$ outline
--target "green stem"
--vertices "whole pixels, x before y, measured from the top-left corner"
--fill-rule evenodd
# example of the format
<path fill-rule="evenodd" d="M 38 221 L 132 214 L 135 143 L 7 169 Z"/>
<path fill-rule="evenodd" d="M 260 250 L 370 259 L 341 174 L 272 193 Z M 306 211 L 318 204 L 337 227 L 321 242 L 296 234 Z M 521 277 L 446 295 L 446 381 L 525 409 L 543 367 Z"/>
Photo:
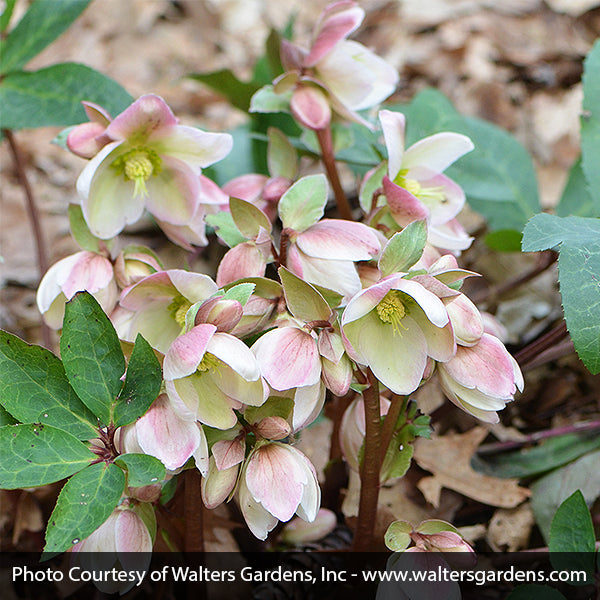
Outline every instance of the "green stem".
<path fill-rule="evenodd" d="M 390 407 L 383 421 L 381 433 L 380 464 L 383 465 L 383 462 L 395 431 L 399 416 L 404 412 L 405 412 L 408 405 L 409 396 L 401 397 L 395 394 L 394 394 L 391 399 Z"/>
<path fill-rule="evenodd" d="M 341 184 L 334 157 L 332 136 L 330 126 L 323 129 L 315 131 L 321 151 L 321 156 L 328 178 L 333 190 L 340 218 L 352 221 L 354 220 L 349 203 Z"/>
<path fill-rule="evenodd" d="M 372 549 L 378 502 L 380 479 L 380 456 L 381 436 L 379 388 L 377 379 L 368 368 L 367 375 L 370 386 L 363 393 L 365 417 L 365 430 L 364 455 L 361 470 L 361 485 L 358 515 L 352 550 L 356 552 L 364 552 Z"/>

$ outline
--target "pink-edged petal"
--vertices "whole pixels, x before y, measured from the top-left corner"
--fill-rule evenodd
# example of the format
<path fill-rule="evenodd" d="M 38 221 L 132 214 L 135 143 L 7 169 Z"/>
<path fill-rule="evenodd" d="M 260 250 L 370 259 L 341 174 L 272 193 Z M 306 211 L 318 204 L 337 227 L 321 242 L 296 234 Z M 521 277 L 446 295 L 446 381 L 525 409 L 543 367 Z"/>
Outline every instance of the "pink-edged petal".
<path fill-rule="evenodd" d="M 216 281 L 218 286 L 222 287 L 239 279 L 247 277 L 260 277 L 264 276 L 267 262 L 263 254 L 257 246 L 252 242 L 242 242 L 229 250 L 222 259 L 218 267 Z"/>
<path fill-rule="evenodd" d="M 454 218 L 463 209 L 466 200 L 464 192 L 462 188 L 452 180 L 444 175 L 440 174 L 429 178 L 418 180 L 421 187 L 421 201 L 430 209 L 430 223 L 433 225 L 443 224 Z M 443 195 L 443 200 L 438 200 L 436 194 L 440 191 Z M 430 197 L 427 192 L 431 189 L 436 193 Z"/>
<path fill-rule="evenodd" d="M 207 477 L 209 468 L 209 451 L 207 439 L 203 429 L 200 423 L 196 422 L 197 427 L 200 435 L 200 442 L 197 448 L 194 452 L 193 455 L 197 469 L 199 470 L 203 477 Z"/>
<path fill-rule="evenodd" d="M 170 131 L 152 136 L 152 147 L 161 157 L 170 156 L 186 164 L 194 171 L 197 177 L 200 173 L 200 168 L 207 167 L 227 156 L 231 150 L 233 143 L 231 135 L 224 133 L 216 133 L 206 132 L 196 128 L 185 126 L 176 126 Z"/>
<path fill-rule="evenodd" d="M 473 150 L 474 146 L 471 140 L 466 136 L 461 134 L 450 132 L 442 132 L 427 137 L 417 142 L 405 151 L 402 163 L 402 168 L 412 170 L 424 167 L 435 173 L 441 173 L 450 165 L 463 155 Z"/>
<path fill-rule="evenodd" d="M 105 127 L 111 122 L 112 118 L 109 112 L 101 106 L 95 103 L 87 101 L 82 101 L 81 103 L 88 118 L 92 122 L 100 124 Z"/>
<path fill-rule="evenodd" d="M 67 136 L 66 144 L 68 149 L 76 155 L 87 159 L 91 158 L 99 152 L 105 144 L 105 140 L 96 139 L 104 133 L 106 126 L 99 123 L 89 122 L 75 126 Z"/>
<path fill-rule="evenodd" d="M 223 192 L 229 196 L 242 199 L 249 202 L 253 202 L 258 199 L 265 185 L 268 180 L 268 176 L 257 174 L 246 174 L 233 179 L 223 186 Z"/>
<path fill-rule="evenodd" d="M 156 301 L 163 301 L 168 304 L 177 293 L 177 290 L 173 284 L 170 275 L 173 271 L 161 271 L 149 275 L 129 288 L 123 291 L 120 302 L 123 307 L 134 311 L 142 310 L 149 302 Z"/>
<path fill-rule="evenodd" d="M 381 249 L 379 239 L 373 229 L 361 223 L 335 219 L 324 219 L 299 234 L 296 241 L 299 248 L 309 256 L 326 259 L 337 260 L 348 260 L 352 261 L 369 260 L 378 255 Z"/>
<path fill-rule="evenodd" d="M 180 294 L 193 303 L 206 299 L 214 294 L 218 289 L 216 284 L 208 275 L 186 271 L 181 269 L 173 269 L 168 271 L 171 281 Z"/>
<path fill-rule="evenodd" d="M 209 343 L 216 331 L 216 327 L 211 324 L 200 324 L 193 328 L 188 332 L 178 337 L 171 345 L 166 354 L 163 366 L 163 375 L 165 379 L 179 379 L 195 372 L 203 357 Z"/>
<path fill-rule="evenodd" d="M 80 258 L 81 253 L 77 253 L 66 257 L 53 264 L 44 275 L 39 285 L 36 298 L 39 311 L 43 314 L 47 312 L 55 300 L 62 292 L 62 286 L 65 281 Z"/>
<path fill-rule="evenodd" d="M 145 199 L 147 210 L 160 220 L 176 225 L 186 225 L 193 217 L 199 205 L 200 199 L 200 182 L 197 174 L 185 163 L 170 156 L 164 156 L 162 160 L 162 171 L 146 181 L 147 195 Z"/>
<path fill-rule="evenodd" d="M 514 366 L 510 355 L 502 343 L 496 338 L 484 332 L 478 344 L 470 348 L 466 347 L 459 347 L 455 358 L 445 365 L 446 372 L 459 384 L 470 389 L 476 389 L 487 395 L 505 398 L 511 397 L 516 391 L 514 375 Z"/>
<path fill-rule="evenodd" d="M 424 334 L 427 344 L 427 354 L 435 360 L 445 362 L 453 358 L 456 352 L 456 346 L 453 329 L 449 322 L 443 327 L 438 327 L 431 323 L 431 322 L 419 308 L 415 307 L 410 311 L 410 315 L 415 322 Z"/>
<path fill-rule="evenodd" d="M 128 334 L 126 341 L 134 342 L 138 333 L 141 333 L 151 346 L 162 353 L 166 353 L 172 343 L 181 332 L 182 328 L 172 317 L 166 309 L 166 304 L 159 302 L 155 302 L 147 305 L 144 310 L 135 313 L 130 323 Z"/>
<path fill-rule="evenodd" d="M 346 334 L 351 342 L 353 347 L 359 355 L 362 363 L 368 365 L 379 380 L 394 393 L 406 395 L 416 390 L 421 381 L 427 362 L 427 342 L 421 329 L 409 316 L 405 316 L 401 323 L 407 328 L 399 333 L 395 333 L 390 325 L 383 323 L 375 313 L 371 313 L 361 319 L 350 324 L 346 327 Z"/>
<path fill-rule="evenodd" d="M 379 118 L 381 125 L 388 154 L 388 172 L 389 178 L 393 181 L 401 169 L 405 143 L 405 117 L 403 113 L 385 110 L 379 111 Z"/>
<path fill-rule="evenodd" d="M 340 334 L 336 332 L 332 332 L 326 329 L 322 329 L 319 333 L 318 340 L 318 346 L 320 355 L 335 363 L 339 362 L 344 353 L 344 346 Z"/>
<path fill-rule="evenodd" d="M 218 374 L 213 377 L 215 384 L 228 398 L 241 404 L 256 406 L 260 406 L 265 402 L 268 397 L 269 393 L 268 387 L 262 378 L 251 382 L 247 380 L 227 365 L 223 364 Z"/>
<path fill-rule="evenodd" d="M 201 485 L 201 491 L 202 499 L 206 507 L 210 510 L 214 509 L 225 501 L 233 490 L 237 481 L 239 466 L 235 465 L 229 468 L 223 469 L 218 469 L 215 462 L 215 459 L 211 457 L 209 470 L 203 478 Z"/>
<path fill-rule="evenodd" d="M 260 337 L 252 347 L 263 375 L 269 384 L 275 389 L 280 391 L 302 386 L 315 384 L 319 379 L 321 369 L 316 340 L 307 332 L 294 327 L 285 327 L 272 330 Z"/>
<path fill-rule="evenodd" d="M 221 333 L 217 332 L 211 338 L 207 346 L 207 351 L 225 363 L 247 381 L 257 381 L 260 377 L 260 370 L 253 352 L 239 339 L 227 333 Z"/>
<path fill-rule="evenodd" d="M 294 244 L 288 248 L 288 255 L 287 266 L 292 272 L 306 281 L 335 291 L 343 295 L 345 303 L 361 289 L 361 283 L 353 261 L 323 259 L 306 255 Z"/>
<path fill-rule="evenodd" d="M 139 556 L 132 556 L 128 553 L 152 553 L 152 542 L 150 534 L 142 519 L 132 510 L 123 510 L 118 513 L 115 525 L 115 532 L 116 550 L 119 555 L 119 559 L 123 568 L 128 570 L 128 563 L 132 563 L 132 566 L 139 568 Z M 150 557 L 147 558 L 149 563 Z"/>
<path fill-rule="evenodd" d="M 465 250 L 471 246 L 474 238 L 468 235 L 460 223 L 455 218 L 442 225 L 432 226 L 428 227 L 428 239 L 430 243 L 438 248 L 460 253 L 460 251 Z"/>
<path fill-rule="evenodd" d="M 336 363 L 322 357 L 322 378 L 327 388 L 331 390 L 334 395 L 339 396 L 345 395 L 348 391 L 352 382 L 353 372 L 352 363 L 345 355 L 341 360 Z"/>
<path fill-rule="evenodd" d="M 464 346 L 473 346 L 479 341 L 484 332 L 484 326 L 482 317 L 476 306 L 464 294 L 460 294 L 445 306 L 451 320 L 457 343 Z"/>
<path fill-rule="evenodd" d="M 395 287 L 397 281 L 402 276 L 390 276 L 376 284 L 359 292 L 348 304 L 342 316 L 342 328 L 347 324 L 360 318 L 375 308 L 388 292 Z"/>
<path fill-rule="evenodd" d="M 429 291 L 422 285 L 414 281 L 400 278 L 392 278 L 393 284 L 393 288 L 401 291 L 412 297 L 423 311 L 428 320 L 434 325 L 439 328 L 446 326 L 449 322 L 449 316 L 443 303 L 436 295 Z"/>
<path fill-rule="evenodd" d="M 359 27 L 363 20 L 365 14 L 363 9 L 358 6 L 355 2 L 349 1 L 332 3 L 324 9 L 317 24 L 317 31 L 315 40 L 308 55 L 304 60 L 304 67 L 312 67 L 328 53 L 332 50 L 337 43 L 345 38 Z"/>
<path fill-rule="evenodd" d="M 224 430 L 229 429 L 237 423 L 237 416 L 233 410 L 228 396 L 221 391 L 209 373 L 195 373 L 182 379 L 173 380 L 173 388 L 189 412 L 195 415 L 200 422 L 209 426 Z"/>
<path fill-rule="evenodd" d="M 201 188 L 200 191 L 200 200 L 201 204 L 220 206 L 228 204 L 229 198 L 228 194 L 223 190 L 214 182 L 204 175 L 200 175 L 199 179 Z"/>
<path fill-rule="evenodd" d="M 348 108 L 355 111 L 369 108 L 378 104 L 394 92 L 399 79 L 397 71 L 381 58 L 359 43 L 346 40 L 338 43 L 315 67 L 317 76 L 334 95 Z"/>
<path fill-rule="evenodd" d="M 141 97 L 115 118 L 108 127 L 106 133 L 114 140 L 126 140 L 132 145 L 140 145 L 146 143 L 150 137 L 164 135 L 177 125 L 177 120 L 168 106 L 162 98 L 152 93 Z"/>
<path fill-rule="evenodd" d="M 240 463 L 244 460 L 246 447 L 245 442 L 243 439 L 237 437 L 232 440 L 221 440 L 212 445 L 212 453 L 214 457 L 216 466 L 218 470 L 223 470 L 228 469 Z"/>
<path fill-rule="evenodd" d="M 258 539 L 265 540 L 270 532 L 278 524 L 278 519 L 269 512 L 258 502 L 253 497 L 246 484 L 245 471 L 243 471 L 240 480 L 238 488 L 238 499 L 241 511 L 250 530 Z"/>
<path fill-rule="evenodd" d="M 200 443 L 200 435 L 195 422 L 182 420 L 171 406 L 167 397 L 161 394 L 150 408 L 135 424 L 138 442 L 145 453 L 156 457 L 170 470 L 174 470 L 182 466 L 192 455 Z"/>
<path fill-rule="evenodd" d="M 296 513 L 300 518 L 308 522 L 314 521 L 320 508 L 321 498 L 321 491 L 318 482 L 316 472 L 312 464 L 305 455 L 292 446 L 290 449 L 296 454 L 298 461 L 303 463 L 307 476 L 307 482 L 303 490 L 302 498 L 298 507 Z"/>
<path fill-rule="evenodd" d="M 402 187 L 394 183 L 386 176 L 383 179 L 383 188 L 391 214 L 394 219 L 401 227 L 405 227 L 409 224 L 419 220 L 428 220 L 430 211 L 418 198 Z"/>
<path fill-rule="evenodd" d="M 312 85 L 298 85 L 293 93 L 290 102 L 290 108 L 294 118 L 307 128 L 314 130 L 318 130 L 323 129 L 328 126 L 331 120 L 331 110 L 326 94 L 319 88 Z"/>
<path fill-rule="evenodd" d="M 308 480 L 306 471 L 289 449 L 276 443 L 272 443 L 262 447 L 251 456 L 246 469 L 245 478 L 249 491 L 256 501 L 261 503 L 264 508 L 281 521 L 287 521 L 294 515 L 303 495 L 303 489 Z"/>
<path fill-rule="evenodd" d="M 106 258 L 93 252 L 81 252 L 77 253 L 78 259 L 72 266 L 70 273 L 62 285 L 62 289 L 68 299 L 72 298 L 77 291 L 85 290 L 92 294 L 108 286 L 114 277 L 113 267 L 111 262 Z"/>
<path fill-rule="evenodd" d="M 323 407 L 325 401 L 326 391 L 324 386 L 319 380 L 316 384 L 297 388 L 294 395 L 294 404 L 292 422 L 293 431 L 297 431 L 306 427 L 318 417 Z"/>
<path fill-rule="evenodd" d="M 195 251 L 193 246 L 204 247 L 208 245 L 208 241 L 205 230 L 206 230 L 204 219 L 205 214 L 202 206 L 199 206 L 190 223 L 186 225 L 175 225 L 156 219 L 158 225 L 169 239 L 174 243 L 189 251 Z"/>

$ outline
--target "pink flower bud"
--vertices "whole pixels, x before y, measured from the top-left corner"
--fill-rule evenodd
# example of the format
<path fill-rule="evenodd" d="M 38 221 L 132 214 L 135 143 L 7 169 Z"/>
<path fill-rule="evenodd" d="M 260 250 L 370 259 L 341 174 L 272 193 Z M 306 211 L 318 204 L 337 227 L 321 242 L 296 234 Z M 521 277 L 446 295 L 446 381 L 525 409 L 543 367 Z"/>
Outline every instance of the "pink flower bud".
<path fill-rule="evenodd" d="M 239 301 L 228 299 L 222 298 L 213 298 L 208 300 L 201 305 L 195 317 L 195 324 L 208 323 L 215 325 L 218 332 L 230 332 L 239 322 L 243 315 L 243 307 Z"/>
<path fill-rule="evenodd" d="M 274 416 L 272 417 L 267 417 L 261 420 L 257 427 L 256 432 L 265 439 L 276 440 L 280 440 L 286 438 L 291 432 L 291 427 L 283 417 Z"/>
<path fill-rule="evenodd" d="M 281 535 L 281 539 L 288 544 L 298 545 L 310 542 L 321 540 L 335 529 L 337 522 L 337 516 L 330 510 L 321 507 L 314 521 L 309 523 L 299 518 L 294 518 L 285 526 Z"/>
<path fill-rule="evenodd" d="M 149 253 L 143 252 L 129 251 L 125 248 L 117 257 L 114 268 L 115 278 L 119 286 L 124 289 L 136 283 L 145 277 L 162 270 L 156 259 Z"/>

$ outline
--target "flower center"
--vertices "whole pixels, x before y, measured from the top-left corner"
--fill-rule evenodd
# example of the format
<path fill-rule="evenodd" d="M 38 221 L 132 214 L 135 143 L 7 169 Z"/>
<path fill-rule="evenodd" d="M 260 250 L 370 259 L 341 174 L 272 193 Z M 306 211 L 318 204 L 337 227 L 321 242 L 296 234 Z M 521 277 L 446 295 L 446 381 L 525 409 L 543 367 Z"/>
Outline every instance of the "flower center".
<path fill-rule="evenodd" d="M 439 186 L 423 187 L 420 182 L 414 179 L 405 177 L 408 171 L 407 169 L 402 169 L 394 179 L 394 183 L 405 189 L 416 197 L 429 207 L 433 204 L 440 203 L 442 204 L 448 201 L 443 187 Z"/>
<path fill-rule="evenodd" d="M 402 335 L 400 329 L 408 330 L 402 323 L 402 320 L 408 312 L 407 300 L 402 299 L 402 292 L 395 290 L 390 290 L 377 306 L 376 310 L 379 317 L 382 322 L 391 324 L 393 329 L 394 334 Z"/>
<path fill-rule="evenodd" d="M 146 182 L 149 178 L 156 175 L 162 171 L 162 161 L 155 151 L 144 147 L 133 149 L 120 156 L 112 163 L 111 167 L 115 169 L 118 174 L 123 174 L 126 181 L 130 180 L 135 182 L 134 196 L 147 196 Z"/>
<path fill-rule="evenodd" d="M 209 370 L 218 371 L 220 364 L 218 359 L 213 355 L 205 351 L 203 358 L 197 368 L 197 372 L 203 373 L 209 371 Z"/>
<path fill-rule="evenodd" d="M 174 297 L 172 301 L 167 308 L 169 312 L 178 324 L 183 328 L 185 327 L 185 317 L 187 312 L 192 305 L 188 300 L 181 295 L 177 295 L 179 296 Z"/>

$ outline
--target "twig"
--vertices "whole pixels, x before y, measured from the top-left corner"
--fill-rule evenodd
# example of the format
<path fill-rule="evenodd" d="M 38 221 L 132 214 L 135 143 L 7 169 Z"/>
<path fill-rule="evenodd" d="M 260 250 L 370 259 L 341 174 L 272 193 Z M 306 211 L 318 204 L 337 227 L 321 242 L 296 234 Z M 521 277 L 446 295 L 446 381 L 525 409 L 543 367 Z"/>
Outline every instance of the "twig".
<path fill-rule="evenodd" d="M 566 323 L 563 321 L 554 328 L 517 352 L 514 356 L 519 365 L 524 365 L 531 361 L 545 350 L 555 345 L 568 335 Z"/>
<path fill-rule="evenodd" d="M 353 541 L 352 550 L 356 552 L 363 552 L 371 550 L 377 513 L 380 481 L 380 447 L 381 433 L 379 388 L 377 379 L 368 368 L 367 375 L 370 386 L 363 393 L 365 417 L 365 430 L 364 455 L 361 470 L 361 485 L 358 518 Z"/>
<path fill-rule="evenodd" d="M 330 183 L 333 189 L 336 202 L 339 213 L 342 219 L 353 221 L 354 220 L 349 203 L 341 184 L 334 157 L 332 136 L 330 126 L 323 129 L 315 131 L 321 151 L 321 157 Z"/>
<path fill-rule="evenodd" d="M 547 349 L 536 356 L 529 362 L 522 366 L 523 371 L 529 370 L 558 359 L 571 354 L 575 352 L 574 344 L 572 340 L 569 338 L 561 341 L 554 346 Z"/>
<path fill-rule="evenodd" d="M 574 433 L 588 432 L 600 430 L 600 420 L 581 423 L 577 423 L 548 430 L 533 433 L 526 435 L 521 440 L 512 440 L 481 445 L 477 450 L 477 454 L 482 455 L 489 455 L 519 448 L 525 445 L 546 439 Z"/>
<path fill-rule="evenodd" d="M 185 472 L 184 489 L 184 507 L 185 531 L 184 548 L 186 552 L 204 552 L 203 514 L 203 505 L 201 497 L 201 479 L 200 474 L 197 469 L 191 468 Z"/>
<path fill-rule="evenodd" d="M 22 155 L 11 130 L 3 128 L 2 132 L 6 138 L 10 149 L 19 182 L 24 191 L 26 199 L 26 208 L 29 220 L 32 228 L 36 246 L 37 260 L 40 279 L 46 272 L 49 266 L 48 257 L 40 222 L 40 217 L 31 187 L 29 183 L 23 163 Z M 41 317 L 41 332 L 43 344 L 46 348 L 51 349 L 52 342 L 49 328 Z"/>

